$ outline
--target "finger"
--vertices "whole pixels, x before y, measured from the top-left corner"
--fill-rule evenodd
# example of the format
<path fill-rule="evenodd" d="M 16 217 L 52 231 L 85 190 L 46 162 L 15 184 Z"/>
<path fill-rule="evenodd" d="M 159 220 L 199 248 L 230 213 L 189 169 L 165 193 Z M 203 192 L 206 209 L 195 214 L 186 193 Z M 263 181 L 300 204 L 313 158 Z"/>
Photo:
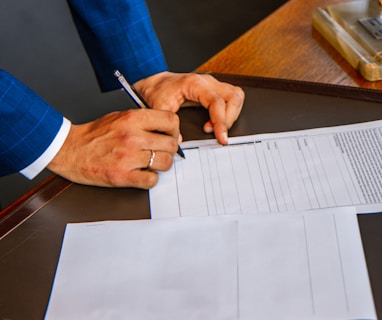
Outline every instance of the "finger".
<path fill-rule="evenodd" d="M 130 182 L 132 186 L 143 189 L 149 189 L 153 187 L 157 184 L 159 177 L 157 172 L 153 170 L 144 170 L 136 169 L 138 170 L 131 171 L 129 175 L 129 182 Z"/>
<path fill-rule="evenodd" d="M 213 131 L 219 143 L 224 144 L 228 144 L 228 130 L 237 119 L 241 111 L 244 98 L 244 93 L 241 88 L 233 86 L 227 83 L 220 82 L 216 79 L 208 75 L 201 76 L 199 75 L 198 81 L 191 87 L 195 89 L 187 97 L 188 99 L 200 101 L 203 106 L 209 110 L 210 120 L 205 123 L 204 128 L 205 132 L 209 133 Z M 197 95 L 193 97 L 193 93 Z"/>
<path fill-rule="evenodd" d="M 154 150 L 158 152 L 162 152 L 167 153 L 172 157 L 177 152 L 179 143 L 179 136 L 176 140 L 174 137 L 161 133 L 157 132 L 146 132 L 142 140 L 141 149 L 146 152 L 146 154 L 152 150 Z M 148 160 L 147 155 L 144 159 Z"/>
<path fill-rule="evenodd" d="M 215 101 L 208 107 L 210 118 L 209 122 L 207 122 L 204 126 L 205 129 L 210 131 L 211 127 L 212 127 L 216 137 L 219 143 L 223 144 L 227 144 L 228 134 L 228 128 L 226 122 L 226 104 L 223 99 L 219 97 L 215 97 Z"/>
<path fill-rule="evenodd" d="M 141 168 L 143 169 L 150 170 L 163 171 L 167 171 L 172 167 L 173 161 L 173 154 L 171 154 L 167 152 L 162 152 L 153 150 L 149 152 L 149 155 L 147 159 L 146 165 Z"/>
<path fill-rule="evenodd" d="M 224 119 L 227 127 L 230 128 L 233 124 L 238 118 L 242 109 L 243 104 L 245 95 L 243 90 L 239 87 L 233 86 L 227 83 L 217 82 L 215 78 L 216 86 L 217 87 L 216 91 L 223 100 L 225 104 L 224 109 Z"/>
<path fill-rule="evenodd" d="M 166 171 L 171 168 L 173 160 L 173 156 L 166 152 L 154 152 L 155 155 L 151 162 L 152 152 L 147 150 L 145 151 L 137 152 L 136 155 L 135 160 L 128 159 L 128 161 L 118 161 L 111 169 L 104 172 L 105 177 L 104 182 L 96 185 L 114 187 L 135 187 L 147 189 L 155 185 L 158 179 L 157 171 Z M 146 174 L 148 173 L 156 173 L 154 174 Z M 148 169 L 150 163 L 152 164 Z"/>
<path fill-rule="evenodd" d="M 205 123 L 203 128 L 206 133 L 210 133 L 215 132 L 216 137 L 220 143 L 225 144 L 228 142 L 228 129 L 232 127 L 233 123 L 237 120 L 240 114 L 242 107 L 242 101 L 238 96 L 237 99 L 232 99 L 227 102 L 224 107 L 224 110 L 219 109 L 214 106 L 210 107 L 210 120 Z M 221 113 L 224 113 L 223 116 Z M 221 114 L 215 114 L 219 113 Z"/>
<path fill-rule="evenodd" d="M 179 117 L 175 113 L 168 111 L 159 110 L 155 110 L 149 109 L 151 110 L 141 110 L 146 112 L 141 114 L 143 118 L 142 121 L 142 129 L 149 131 L 153 131 L 160 132 L 167 135 L 171 136 L 177 139 L 180 133 L 180 124 Z"/>
<path fill-rule="evenodd" d="M 241 112 L 243 106 L 244 100 L 245 95 L 243 90 L 242 89 L 238 87 L 234 87 L 231 93 L 227 98 L 226 96 L 226 113 L 225 117 L 227 126 L 229 128 L 231 128 L 233 124 L 238 118 Z"/>
<path fill-rule="evenodd" d="M 132 185 L 140 188 L 147 189 L 151 188 L 157 184 L 159 177 L 157 171 L 166 171 L 170 169 L 172 165 L 173 161 L 173 156 L 168 153 L 164 152 L 160 152 L 154 151 L 155 157 L 154 155 L 153 159 L 151 163 L 152 156 L 152 152 L 145 151 L 146 161 L 146 165 L 142 166 L 142 168 L 130 171 L 129 176 L 129 180 Z M 150 169 L 148 167 L 151 161 Z"/>
<path fill-rule="evenodd" d="M 204 124 L 203 128 L 204 132 L 209 133 L 213 133 L 214 130 L 212 122 L 209 120 Z"/>

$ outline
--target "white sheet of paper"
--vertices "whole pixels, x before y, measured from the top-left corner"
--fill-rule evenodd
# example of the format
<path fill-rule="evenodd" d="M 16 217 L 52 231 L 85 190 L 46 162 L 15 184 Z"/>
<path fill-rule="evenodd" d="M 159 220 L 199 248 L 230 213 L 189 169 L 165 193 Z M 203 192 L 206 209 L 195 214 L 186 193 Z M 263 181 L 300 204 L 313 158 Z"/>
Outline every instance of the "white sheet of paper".
<path fill-rule="evenodd" d="M 185 223 L 178 221 L 164 221 L 160 223 L 149 220 L 121 222 L 106 222 L 83 224 L 69 224 L 66 229 L 64 241 L 46 319 L 113 319 L 155 320 L 184 319 L 236 319 L 237 315 L 237 225 L 231 221 L 211 222 L 189 221 Z"/>
<path fill-rule="evenodd" d="M 331 209 L 288 214 L 284 213 L 267 215 L 229 216 L 219 216 L 215 217 L 73 224 L 67 226 L 58 267 L 47 312 L 46 319 L 95 319 L 183 319 L 231 319 L 305 319 L 376 319 L 356 216 L 354 208 L 336 208 Z"/>
<path fill-rule="evenodd" d="M 284 213 L 265 215 L 245 216 L 240 216 L 239 225 L 239 258 L 240 320 L 261 319 L 289 319 L 293 320 L 318 319 L 376 319 L 370 285 L 360 237 L 356 215 L 349 209 L 335 208 L 322 211 L 288 215 Z"/>
<path fill-rule="evenodd" d="M 190 141 L 182 144 L 186 160 L 176 158 L 171 171 L 160 173 L 159 183 L 150 192 L 151 218 L 241 214 L 293 211 L 344 206 L 355 206 L 359 213 L 382 211 L 382 120 L 359 124 L 281 133 L 247 136 L 230 138 L 228 146 L 220 146 L 213 140 Z"/>

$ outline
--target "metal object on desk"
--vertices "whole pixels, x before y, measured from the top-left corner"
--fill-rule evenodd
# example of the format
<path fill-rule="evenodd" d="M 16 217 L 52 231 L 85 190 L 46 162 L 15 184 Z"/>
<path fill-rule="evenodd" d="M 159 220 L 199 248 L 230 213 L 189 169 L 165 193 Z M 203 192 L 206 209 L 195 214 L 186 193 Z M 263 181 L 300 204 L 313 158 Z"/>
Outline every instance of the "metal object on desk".
<path fill-rule="evenodd" d="M 342 3 L 327 6 L 325 9 L 317 8 L 313 11 L 313 27 L 319 31 L 338 52 L 367 80 L 371 81 L 382 80 L 382 9 L 381 4 L 382 0 L 362 0 Z"/>

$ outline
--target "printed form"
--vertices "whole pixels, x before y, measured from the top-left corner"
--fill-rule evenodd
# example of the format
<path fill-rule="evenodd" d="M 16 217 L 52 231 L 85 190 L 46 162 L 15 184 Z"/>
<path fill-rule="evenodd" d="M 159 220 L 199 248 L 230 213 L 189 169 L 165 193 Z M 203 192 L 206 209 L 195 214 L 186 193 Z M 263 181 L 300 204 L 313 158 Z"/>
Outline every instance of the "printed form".
<path fill-rule="evenodd" d="M 263 134 L 230 138 L 228 146 L 220 146 L 213 140 L 188 141 L 182 144 L 186 159 L 176 159 L 171 170 L 160 174 L 159 184 L 150 191 L 151 218 L 190 216 L 208 216 L 232 214 L 248 214 L 295 211 L 346 206 L 355 206 L 358 213 L 382 212 L 382 120 L 357 124 L 281 133 Z"/>

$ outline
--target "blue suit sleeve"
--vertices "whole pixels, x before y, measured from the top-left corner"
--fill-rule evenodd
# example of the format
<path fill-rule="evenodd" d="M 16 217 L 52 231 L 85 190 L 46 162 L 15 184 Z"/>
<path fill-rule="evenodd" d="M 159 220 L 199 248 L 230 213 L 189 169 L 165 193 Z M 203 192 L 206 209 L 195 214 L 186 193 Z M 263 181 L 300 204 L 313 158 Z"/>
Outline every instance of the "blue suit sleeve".
<path fill-rule="evenodd" d="M 1 70 L 0 71 L 0 176 L 18 172 L 26 167 L 37 159 L 49 146 L 57 134 L 63 122 L 63 116 L 52 108 L 35 93 L 11 75 Z"/>
<path fill-rule="evenodd" d="M 75 24 L 94 69 L 99 83 L 103 91 L 107 91 L 120 88 L 119 84 L 113 76 L 113 71 L 118 68 L 126 77 L 132 83 L 149 76 L 167 70 L 167 65 L 159 42 L 152 26 L 151 19 L 146 4 L 143 0 L 68 0 Z"/>

